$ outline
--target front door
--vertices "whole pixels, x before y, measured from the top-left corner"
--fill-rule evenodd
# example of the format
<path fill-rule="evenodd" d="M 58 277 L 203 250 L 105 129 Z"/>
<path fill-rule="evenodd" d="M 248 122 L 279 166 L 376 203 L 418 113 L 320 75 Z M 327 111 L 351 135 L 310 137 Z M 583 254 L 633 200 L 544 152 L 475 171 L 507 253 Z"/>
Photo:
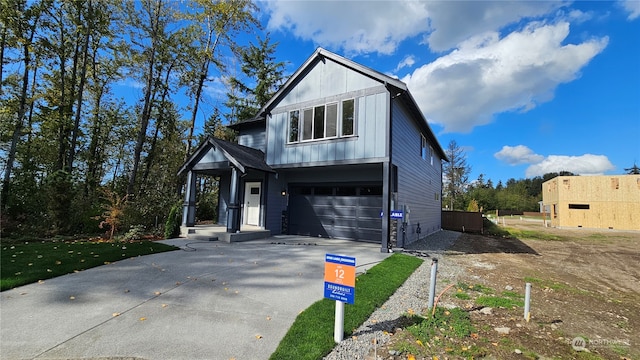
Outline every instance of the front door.
<path fill-rule="evenodd" d="M 244 208 L 244 224 L 259 226 L 260 209 L 261 191 L 261 182 L 246 182 L 245 185 Z"/>

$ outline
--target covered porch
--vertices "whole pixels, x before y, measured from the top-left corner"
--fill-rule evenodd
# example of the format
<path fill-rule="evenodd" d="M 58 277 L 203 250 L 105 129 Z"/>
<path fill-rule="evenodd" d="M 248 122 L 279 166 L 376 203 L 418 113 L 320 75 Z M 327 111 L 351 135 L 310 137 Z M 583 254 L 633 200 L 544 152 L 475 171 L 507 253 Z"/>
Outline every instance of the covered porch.
<path fill-rule="evenodd" d="M 269 175 L 276 172 L 264 162 L 264 153 L 259 150 L 218 139 L 210 137 L 197 148 L 194 153 L 183 165 L 179 170 L 179 174 L 186 174 L 187 179 L 183 205 L 181 228 L 181 236 L 188 237 L 200 236 L 203 238 L 224 240 L 228 242 L 237 241 L 242 241 L 269 236 L 269 231 L 264 228 L 264 219 L 266 200 L 265 191 L 268 181 Z M 218 201 L 216 205 L 218 213 L 213 225 L 196 225 L 196 201 L 198 174 L 218 177 Z"/>

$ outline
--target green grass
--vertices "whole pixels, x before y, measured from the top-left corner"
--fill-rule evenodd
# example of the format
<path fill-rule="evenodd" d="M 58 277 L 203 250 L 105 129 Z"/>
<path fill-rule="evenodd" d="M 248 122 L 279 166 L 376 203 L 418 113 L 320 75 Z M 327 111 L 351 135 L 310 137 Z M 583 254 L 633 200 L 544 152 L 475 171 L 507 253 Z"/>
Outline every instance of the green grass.
<path fill-rule="evenodd" d="M 569 293 L 577 295 L 589 295 L 594 296 L 594 293 L 591 293 L 587 290 L 572 287 L 566 284 L 550 280 L 547 280 L 534 277 L 525 277 L 524 281 L 534 284 L 542 288 L 548 288 L 557 291 L 559 290 L 568 292 Z M 608 299 L 615 302 L 615 299 Z"/>
<path fill-rule="evenodd" d="M 524 297 L 524 295 L 522 295 L 516 292 L 506 290 L 502 292 L 501 295 L 508 298 L 519 299 L 525 298 Z"/>
<path fill-rule="evenodd" d="M 351 305 L 345 305 L 344 327 L 346 336 L 351 335 L 354 330 L 370 317 L 374 310 L 381 306 L 406 280 L 420 265 L 424 260 L 402 254 L 394 254 L 356 278 L 355 303 Z M 317 360 L 329 353 L 335 345 L 333 338 L 335 305 L 335 300 L 323 299 L 313 304 L 298 316 L 270 359 L 275 360 L 293 359 L 298 360 Z"/>
<path fill-rule="evenodd" d="M 483 221 L 484 233 L 492 236 L 505 237 L 510 237 L 511 235 L 508 231 L 501 227 L 497 225 L 493 222 L 487 219 L 488 218 L 483 218 Z"/>
<path fill-rule="evenodd" d="M 429 316 L 423 319 L 414 325 L 408 327 L 407 330 L 410 332 L 423 343 L 435 341 L 437 335 L 441 340 L 449 337 L 462 338 L 470 335 L 474 331 L 468 312 L 459 308 L 455 308 L 448 310 L 438 307 L 433 317 Z"/>
<path fill-rule="evenodd" d="M 523 307 L 525 303 L 521 300 L 515 299 L 508 297 L 486 296 L 479 296 L 475 301 L 478 305 L 490 307 L 495 308 L 502 307 L 502 308 Z"/>
<path fill-rule="evenodd" d="M 510 236 L 520 239 L 529 239 L 551 241 L 564 241 L 568 240 L 567 238 L 543 232 L 544 231 L 528 230 L 516 229 L 508 227 L 504 229 L 509 232 Z"/>
<path fill-rule="evenodd" d="M 456 292 L 454 296 L 459 299 L 464 300 L 470 300 L 471 298 L 469 294 L 462 292 Z"/>
<path fill-rule="evenodd" d="M 459 308 L 448 309 L 436 308 L 435 315 L 418 316 L 414 315 L 407 318 L 407 322 L 414 323 L 406 327 L 406 331 L 399 333 L 400 340 L 392 348 L 406 355 L 411 354 L 418 358 L 430 358 L 443 350 L 450 356 L 457 358 L 481 358 L 487 354 L 487 350 L 475 344 L 465 346 L 465 339 L 472 335 L 476 330 L 472 324 L 469 313 Z"/>
<path fill-rule="evenodd" d="M 109 242 L 77 241 L 27 241 L 20 243 L 3 243 L 0 248 L 0 292 L 19 286 L 51 278 L 132 257 L 174 250 L 178 248 L 160 243 L 147 241 L 135 242 Z"/>

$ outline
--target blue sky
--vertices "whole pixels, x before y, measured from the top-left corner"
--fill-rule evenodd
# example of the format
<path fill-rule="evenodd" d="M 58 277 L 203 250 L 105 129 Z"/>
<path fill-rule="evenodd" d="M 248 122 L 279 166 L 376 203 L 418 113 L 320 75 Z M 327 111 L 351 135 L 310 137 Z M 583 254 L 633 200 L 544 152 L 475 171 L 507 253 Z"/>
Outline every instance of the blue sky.
<path fill-rule="evenodd" d="M 257 2 L 263 29 L 237 39 L 241 43 L 256 42 L 256 37 L 264 37 L 269 31 L 272 42 L 277 42 L 276 61 L 286 62 L 286 75 L 292 74 L 319 46 L 406 82 L 413 95 L 443 148 L 453 139 L 464 149 L 471 169 L 470 180 L 476 180 L 480 174 L 494 182 L 534 177 L 550 172 L 569 171 L 580 175 L 621 174 L 635 163 L 640 166 L 640 0 L 608 1 L 415 1 L 352 0 L 337 1 L 268 0 Z M 212 81 L 207 83 L 196 125 L 196 134 L 216 106 L 220 107 L 226 100 L 225 78 L 211 74 Z M 123 86 L 133 96 L 140 96 L 141 84 L 130 83 Z M 229 59 L 227 64 L 239 74 L 240 63 Z M 189 105 L 188 99 L 175 98 L 184 109 Z"/>
<path fill-rule="evenodd" d="M 494 181 L 539 176 L 545 173 L 565 170 L 580 174 L 619 174 L 635 163 L 640 164 L 640 1 L 528 2 L 488 1 L 287 1 L 259 1 L 265 33 L 270 32 L 272 41 L 279 43 L 276 55 L 277 61 L 287 61 L 287 73 L 292 73 L 320 46 L 406 82 L 444 149 L 453 138 L 464 149 L 472 169 L 471 180 L 482 174 Z"/>

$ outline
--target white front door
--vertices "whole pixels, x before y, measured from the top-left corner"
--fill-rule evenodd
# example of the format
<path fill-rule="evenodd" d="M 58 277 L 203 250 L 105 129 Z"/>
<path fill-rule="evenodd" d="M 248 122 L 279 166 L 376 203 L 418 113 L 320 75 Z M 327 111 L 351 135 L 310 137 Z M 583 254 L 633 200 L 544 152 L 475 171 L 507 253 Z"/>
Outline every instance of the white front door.
<path fill-rule="evenodd" d="M 261 193 L 261 182 L 246 182 L 245 185 L 244 208 L 244 224 L 259 226 L 260 207 Z"/>

